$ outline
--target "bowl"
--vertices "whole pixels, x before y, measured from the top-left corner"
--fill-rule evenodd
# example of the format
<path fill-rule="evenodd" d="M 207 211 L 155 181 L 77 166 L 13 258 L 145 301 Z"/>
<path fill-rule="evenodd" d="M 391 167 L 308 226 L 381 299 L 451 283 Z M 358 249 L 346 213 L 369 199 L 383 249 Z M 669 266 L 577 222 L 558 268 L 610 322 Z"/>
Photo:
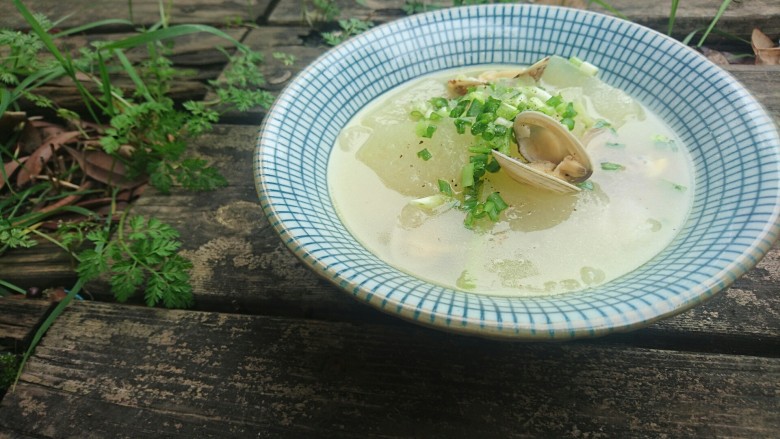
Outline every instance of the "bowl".
<path fill-rule="evenodd" d="M 400 318 L 443 330 L 486 337 L 528 340 L 561 340 L 596 336 L 639 328 L 702 303 L 753 267 L 777 239 L 780 186 L 780 141 L 774 121 L 741 84 L 699 54 L 667 36 L 631 22 L 588 11 L 549 6 L 504 4 L 445 9 L 412 16 L 381 25 L 330 50 L 302 71 L 281 93 L 262 124 L 255 155 L 255 180 L 262 208 L 285 244 L 308 266 L 357 300 Z M 602 80 L 629 93 L 661 117 L 689 148 L 695 166 L 695 189 L 692 210 L 683 228 L 670 245 L 650 261 L 627 275 L 593 289 L 544 297 L 496 297 L 458 291 L 427 283 L 394 268 L 364 248 L 342 224 L 330 200 L 327 180 L 328 160 L 338 133 L 357 112 L 384 92 L 422 75 L 449 68 L 486 64 L 530 64 L 548 54 L 579 57 L 598 66 Z"/>

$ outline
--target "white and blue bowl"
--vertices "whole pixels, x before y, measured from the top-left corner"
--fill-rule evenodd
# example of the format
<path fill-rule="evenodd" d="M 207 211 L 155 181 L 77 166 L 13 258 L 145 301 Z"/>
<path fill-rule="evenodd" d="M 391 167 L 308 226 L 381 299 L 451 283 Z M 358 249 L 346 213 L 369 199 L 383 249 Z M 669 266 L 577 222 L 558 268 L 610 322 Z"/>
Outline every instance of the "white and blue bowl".
<path fill-rule="evenodd" d="M 404 319 L 445 330 L 489 337 L 536 340 L 571 339 L 634 329 L 683 311 L 710 298 L 753 267 L 765 255 L 777 237 L 780 200 L 780 141 L 775 123 L 742 85 L 708 60 L 669 37 L 630 22 L 582 10 L 530 5 L 486 5 L 448 9 L 412 16 L 377 27 L 329 51 L 303 70 L 280 95 L 262 125 L 255 157 L 255 177 L 262 208 L 286 245 L 306 264 L 359 301 Z M 591 290 L 546 297 L 518 298 L 495 297 L 452 290 L 417 279 L 389 265 L 364 248 L 342 224 L 331 202 L 326 177 L 330 152 L 341 129 L 364 106 L 387 91 L 417 77 L 443 69 L 484 64 L 530 64 L 548 54 L 579 57 L 599 66 L 601 79 L 629 93 L 659 115 L 690 149 L 695 167 L 695 191 L 692 211 L 682 231 L 662 253 L 630 274 Z"/>

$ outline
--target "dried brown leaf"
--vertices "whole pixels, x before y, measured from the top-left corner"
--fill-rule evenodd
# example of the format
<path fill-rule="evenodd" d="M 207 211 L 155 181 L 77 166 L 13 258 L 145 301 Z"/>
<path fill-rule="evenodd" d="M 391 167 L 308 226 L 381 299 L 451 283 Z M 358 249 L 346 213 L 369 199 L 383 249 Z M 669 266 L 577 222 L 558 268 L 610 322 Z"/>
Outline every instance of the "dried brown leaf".
<path fill-rule="evenodd" d="M 70 195 L 61 199 L 54 203 L 47 205 L 37 211 L 44 212 L 49 212 L 61 207 L 71 205 L 77 202 L 83 196 L 81 193 L 77 195 Z M 79 192 L 87 191 L 93 184 L 89 181 L 85 181 L 79 188 Z"/>
<path fill-rule="evenodd" d="M 55 151 L 65 144 L 75 141 L 81 133 L 77 131 L 71 131 L 69 132 L 62 132 L 56 135 L 46 138 L 42 144 L 33 152 L 20 170 L 17 176 L 17 186 L 23 186 L 28 183 L 31 179 L 40 174 L 43 168 Z"/>
<path fill-rule="evenodd" d="M 6 176 L 9 180 L 21 164 L 25 162 L 29 157 L 25 156 L 20 158 L 17 160 L 12 160 L 4 164 L 4 173 L 0 175 L 0 189 L 2 189 L 6 182 Z"/>
<path fill-rule="evenodd" d="M 74 130 L 66 130 L 63 126 L 58 124 L 37 119 L 32 119 L 31 117 L 30 122 L 31 125 L 39 130 L 41 134 L 44 138 L 55 136 L 67 131 L 76 131 Z"/>
<path fill-rule="evenodd" d="M 780 65 L 780 47 L 775 46 L 774 42 L 765 34 L 757 28 L 754 27 L 751 38 L 751 44 L 756 57 L 756 65 Z"/>
<path fill-rule="evenodd" d="M 95 150 L 81 151 L 65 146 L 65 150 L 77 161 L 84 172 L 90 177 L 102 183 L 124 189 L 132 188 L 141 184 L 145 181 L 141 179 L 130 179 L 127 175 L 127 171 L 125 165 L 118 159 L 100 150 Z"/>

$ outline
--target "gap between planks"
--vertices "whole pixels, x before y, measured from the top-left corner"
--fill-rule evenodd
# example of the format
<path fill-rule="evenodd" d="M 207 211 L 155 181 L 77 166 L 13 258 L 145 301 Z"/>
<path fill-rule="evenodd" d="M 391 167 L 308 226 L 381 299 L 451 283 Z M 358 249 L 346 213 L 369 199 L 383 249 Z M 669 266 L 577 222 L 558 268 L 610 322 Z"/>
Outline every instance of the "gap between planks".
<path fill-rule="evenodd" d="M 642 435 L 772 437 L 779 427 L 780 359 L 694 353 L 589 343 L 505 343 L 446 334 L 417 327 L 309 321 L 296 319 L 148 309 L 81 302 L 64 313 L 41 344 L 25 372 L 16 393 L 8 395 L 0 405 L 0 430 L 39 437 L 70 437 L 90 432 L 98 437 L 144 437 L 150 434 L 171 437 L 292 437 L 315 434 L 321 437 L 402 437 L 412 435 L 430 437 L 521 436 L 526 435 L 634 437 Z"/>

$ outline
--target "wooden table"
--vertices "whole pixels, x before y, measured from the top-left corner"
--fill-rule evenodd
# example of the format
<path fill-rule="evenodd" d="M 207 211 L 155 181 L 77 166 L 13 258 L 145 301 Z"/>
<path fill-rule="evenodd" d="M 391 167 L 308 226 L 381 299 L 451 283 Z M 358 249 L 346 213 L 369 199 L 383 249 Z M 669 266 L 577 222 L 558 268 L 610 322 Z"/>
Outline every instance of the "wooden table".
<path fill-rule="evenodd" d="M 693 437 L 780 437 L 780 249 L 776 246 L 758 266 L 706 304 L 641 330 L 597 339 L 563 343 L 510 343 L 446 334 L 397 320 L 359 303 L 303 266 L 284 246 L 260 211 L 253 183 L 252 154 L 263 113 L 260 109 L 229 117 L 192 145 L 195 153 L 212 161 L 229 179 L 229 187 L 207 194 L 175 191 L 170 197 L 148 192 L 137 202 L 135 213 L 157 216 L 185 233 L 183 254 L 194 262 L 192 277 L 197 303 L 193 310 L 165 310 L 113 303 L 103 284 L 87 287 L 97 300 L 74 303 L 52 326 L 28 364 L 17 387 L 0 401 L 0 438 L 229 437 Z M 300 22 L 300 2 L 261 0 L 231 3 L 214 0 L 173 1 L 174 22 L 197 22 L 222 25 L 236 17 L 259 23 L 259 27 L 229 29 L 237 38 L 267 54 L 266 75 L 279 80 L 268 87 L 279 90 L 288 70 L 293 74 L 326 50 Z M 73 277 L 67 259 L 46 246 L 0 258 L 0 277 L 28 286 L 72 285 Z M 0 346 L 21 352 L 36 324 L 51 308 L 38 300 L 0 300 Z M 775 38 L 780 34 L 780 4 L 772 0 L 744 0 L 733 4 L 720 25 L 746 38 L 754 25 Z M 773 66 L 726 66 L 780 121 L 780 68 Z M 73 12 L 70 26 L 120 13 L 126 2 L 114 0 L 115 8 L 91 8 L 87 1 L 37 0 L 34 7 L 53 16 Z M 176 63 L 196 67 L 202 80 L 219 74 L 209 39 L 191 39 L 177 46 Z M 368 0 L 365 7 L 341 0 L 342 16 L 369 17 L 378 22 L 400 18 L 403 1 Z M 680 36 L 706 24 L 718 6 L 709 0 L 681 2 L 676 27 Z M 632 20 L 664 30 L 666 6 L 633 0 L 612 2 Z M 135 20 L 153 23 L 157 1 L 135 1 Z M 270 55 L 274 50 L 294 54 L 298 60 L 290 68 L 274 62 Z M 0 26 L 22 27 L 20 18 L 3 10 Z M 181 94 L 197 93 L 197 83 L 182 84 Z"/>

